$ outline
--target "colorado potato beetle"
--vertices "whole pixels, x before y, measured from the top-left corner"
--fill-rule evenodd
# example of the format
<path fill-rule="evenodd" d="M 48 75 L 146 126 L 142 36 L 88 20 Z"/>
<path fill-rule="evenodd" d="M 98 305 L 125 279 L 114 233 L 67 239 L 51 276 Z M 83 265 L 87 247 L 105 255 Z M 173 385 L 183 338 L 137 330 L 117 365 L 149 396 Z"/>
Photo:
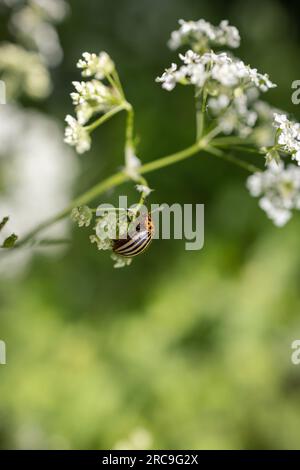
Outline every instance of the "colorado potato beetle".
<path fill-rule="evenodd" d="M 133 257 L 138 255 L 145 251 L 150 244 L 153 238 L 154 234 L 154 226 L 153 222 L 151 218 L 151 214 L 147 213 L 149 214 L 140 217 L 135 229 L 135 233 L 131 236 L 129 235 L 127 238 L 114 240 L 113 245 L 113 250 L 115 253 L 124 257 Z"/>

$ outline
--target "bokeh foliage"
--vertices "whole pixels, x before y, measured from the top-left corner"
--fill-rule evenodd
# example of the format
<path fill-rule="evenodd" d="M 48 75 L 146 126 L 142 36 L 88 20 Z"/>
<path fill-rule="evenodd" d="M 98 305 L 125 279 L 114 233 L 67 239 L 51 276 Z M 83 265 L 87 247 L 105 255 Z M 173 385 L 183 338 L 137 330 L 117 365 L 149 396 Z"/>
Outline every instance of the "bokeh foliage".
<path fill-rule="evenodd" d="M 299 238 L 300 220 L 297 214 L 285 229 L 275 229 L 245 190 L 246 173 L 204 154 L 149 176 L 149 185 L 155 189 L 150 202 L 205 203 L 205 246 L 201 252 L 185 252 L 183 241 L 155 241 L 150 250 L 125 270 L 113 270 L 110 260 L 88 243 L 88 230 L 74 229 L 72 243 L 63 255 L 54 258 L 37 255 L 23 278 L 2 280 L 0 286 L 0 336 L 7 344 L 7 366 L 0 366 L 0 447 L 5 448 L 111 448 L 137 429 L 145 429 L 152 435 L 152 448 L 300 448 L 298 428 L 300 417 L 300 369 L 290 363 L 291 342 L 300 336 L 300 303 L 299 286 L 300 264 Z M 178 18 L 195 19 L 202 17 L 214 23 L 227 18 L 240 29 L 242 37 L 241 58 L 269 75 L 279 86 L 268 94 L 271 103 L 300 117 L 298 108 L 291 103 L 291 82 L 299 77 L 299 34 L 295 8 L 277 0 L 216 2 L 200 0 L 129 0 L 117 2 L 79 0 L 71 2 L 72 14 L 58 29 L 66 57 L 53 76 L 56 88 L 42 109 L 60 120 L 71 110 L 70 82 L 79 77 L 74 64 L 83 51 L 107 50 L 116 62 L 130 101 L 136 108 L 137 131 L 140 136 L 139 154 L 145 162 L 189 145 L 194 137 L 193 99 L 188 90 L 179 88 L 169 94 L 154 83 L 154 79 L 175 57 L 164 45 Z M 122 165 L 123 116 L 119 116 L 96 132 L 92 151 L 80 158 L 81 172 L 75 190 L 77 194 Z M 119 193 L 135 193 L 126 185 L 98 202 L 113 202 Z"/>

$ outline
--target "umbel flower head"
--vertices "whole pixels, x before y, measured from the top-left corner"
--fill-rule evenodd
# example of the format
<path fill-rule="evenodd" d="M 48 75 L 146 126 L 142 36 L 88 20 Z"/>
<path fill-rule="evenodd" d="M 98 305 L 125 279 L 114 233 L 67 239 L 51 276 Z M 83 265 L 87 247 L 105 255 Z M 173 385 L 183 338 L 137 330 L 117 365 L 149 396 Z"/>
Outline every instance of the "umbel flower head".
<path fill-rule="evenodd" d="M 295 122 L 290 121 L 285 114 L 274 113 L 274 119 L 273 126 L 277 129 L 276 138 L 276 142 L 275 147 L 280 151 L 290 154 L 293 159 L 297 161 L 298 165 L 300 165 L 300 124 Z"/>
<path fill-rule="evenodd" d="M 169 91 L 173 89 L 177 83 L 185 84 L 191 84 L 201 88 L 206 84 L 208 87 L 208 93 L 212 95 L 218 95 L 222 92 L 232 92 L 239 87 L 242 90 L 254 87 L 261 91 L 265 91 L 276 86 L 272 83 L 267 74 L 260 74 L 257 70 L 252 68 L 241 60 L 233 58 L 223 52 L 221 53 L 207 52 L 201 56 L 189 49 L 185 54 L 178 54 L 183 63 L 179 68 L 175 63 L 160 76 L 156 80 L 161 83 L 163 88 Z"/>
<path fill-rule="evenodd" d="M 269 218 L 273 221 L 275 225 L 280 227 L 286 224 L 292 216 L 292 209 L 300 210 L 300 168 L 295 165 L 291 164 L 285 168 L 282 161 L 278 163 L 273 161 L 268 164 L 267 169 L 263 172 L 258 172 L 250 176 L 247 181 L 247 186 L 251 195 L 255 197 L 259 197 L 259 206 L 265 211 Z"/>
<path fill-rule="evenodd" d="M 70 94 L 74 107 L 76 118 L 69 115 L 66 118 L 67 126 L 65 132 L 65 142 L 74 147 L 78 153 L 83 153 L 90 149 L 91 143 L 90 134 L 94 127 L 88 124 L 93 117 L 101 114 L 105 115 L 119 106 L 125 103 L 125 101 L 117 75 L 114 63 L 106 52 L 102 52 L 98 55 L 92 53 L 84 52 L 82 58 L 77 62 L 77 67 L 81 69 L 81 75 L 88 81 L 74 81 L 73 84 L 75 91 Z"/>
<path fill-rule="evenodd" d="M 92 211 L 89 207 L 85 205 L 86 206 L 82 206 L 74 208 L 71 213 L 71 219 L 75 222 L 77 222 L 79 227 L 83 227 L 83 226 L 87 227 L 90 225 L 93 215 Z"/>
<path fill-rule="evenodd" d="M 84 52 L 82 55 L 82 59 L 78 60 L 77 67 L 82 69 L 82 77 L 90 77 L 94 76 L 96 79 L 101 80 L 107 76 L 112 73 L 115 67 L 114 63 L 110 57 L 107 53 L 103 51 L 97 55 L 94 53 Z"/>
<path fill-rule="evenodd" d="M 214 26 L 202 19 L 197 21 L 187 21 L 180 20 L 180 28 L 172 33 L 169 44 L 173 50 L 183 45 L 191 47 L 183 54 L 178 54 L 182 64 L 172 63 L 156 81 L 160 83 L 165 90 L 170 91 L 174 89 L 177 84 L 186 85 L 191 85 L 195 87 L 195 96 L 204 101 L 205 110 L 209 112 L 210 117 L 216 120 L 219 128 L 226 134 L 235 133 L 241 137 L 249 136 L 252 132 L 258 118 L 255 106 L 260 92 L 265 92 L 276 86 L 270 79 L 268 75 L 259 72 L 231 54 L 226 52 L 214 52 L 212 47 L 234 48 L 238 47 L 240 42 L 239 32 L 234 26 L 230 26 L 224 19 L 219 26 Z"/>
<path fill-rule="evenodd" d="M 65 120 L 68 124 L 65 130 L 65 137 L 64 141 L 68 144 L 75 147 L 77 152 L 81 154 L 85 152 L 90 149 L 91 145 L 91 139 L 88 131 L 71 115 L 67 115 Z"/>
<path fill-rule="evenodd" d="M 253 98 L 248 90 L 244 93 L 236 94 L 230 102 L 228 95 L 222 94 L 216 97 L 211 97 L 208 101 L 207 106 L 212 116 L 217 118 L 219 126 L 226 135 L 235 132 L 241 137 L 247 137 L 252 132 L 253 128 L 256 123 L 258 118 L 258 114 L 252 106 Z"/>
<path fill-rule="evenodd" d="M 2 43 L 0 46 L 0 72 L 1 78 L 7 85 L 7 93 L 10 98 L 13 98 L 19 95 L 21 91 L 33 99 L 41 99 L 46 97 L 51 91 L 51 82 L 49 72 L 39 54 L 35 52 L 30 52 L 18 45 L 10 43 Z"/>
<path fill-rule="evenodd" d="M 220 22 L 219 26 L 214 26 L 203 19 L 196 21 L 185 21 L 181 19 L 179 22 L 179 29 L 171 33 L 171 37 L 168 44 L 171 49 L 176 49 L 184 45 L 190 45 L 195 51 L 200 52 L 209 48 L 218 46 L 236 48 L 240 46 L 240 35 L 238 30 L 235 26 L 230 26 L 227 20 L 224 20 Z"/>
<path fill-rule="evenodd" d="M 73 84 L 76 91 L 71 93 L 71 96 L 77 117 L 79 123 L 84 125 L 95 113 L 106 113 L 112 108 L 120 103 L 120 96 L 113 88 L 105 85 L 98 80 L 94 79 L 88 82 L 80 81 L 82 82 L 74 81 Z"/>

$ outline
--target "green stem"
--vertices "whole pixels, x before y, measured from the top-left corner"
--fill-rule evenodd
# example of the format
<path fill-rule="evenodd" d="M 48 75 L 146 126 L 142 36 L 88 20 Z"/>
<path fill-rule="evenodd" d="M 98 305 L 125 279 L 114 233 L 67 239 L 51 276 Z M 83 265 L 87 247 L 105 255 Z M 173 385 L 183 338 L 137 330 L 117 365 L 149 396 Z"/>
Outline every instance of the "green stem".
<path fill-rule="evenodd" d="M 253 145 L 253 141 L 252 141 L 249 139 L 242 139 L 241 137 L 235 136 L 228 136 L 226 137 L 219 137 L 215 139 L 214 140 L 214 146 L 223 146 L 221 145 L 229 146 L 237 144 L 238 145 Z"/>
<path fill-rule="evenodd" d="M 266 152 L 265 152 L 259 148 L 253 148 L 245 146 L 239 145 L 230 145 L 230 149 L 236 151 L 247 153 L 250 153 L 258 155 L 265 155 Z M 215 142 L 214 141 L 213 146 L 219 148 L 225 148 L 225 149 L 229 146 L 222 144 Z"/>
<path fill-rule="evenodd" d="M 131 179 L 124 172 L 120 171 L 97 184 L 88 190 L 88 191 L 74 199 L 68 206 L 54 216 L 43 222 L 31 231 L 14 246 L 19 247 L 25 244 L 41 231 L 51 225 L 52 225 L 66 217 L 71 211 L 75 207 L 87 204 L 103 193 L 112 188 L 116 187 Z M 163 168 L 185 159 L 199 152 L 204 146 L 201 141 L 179 152 L 166 156 L 143 165 L 139 169 L 139 173 L 143 174 Z M 208 142 L 206 138 L 204 142 Z"/>
<path fill-rule="evenodd" d="M 204 88 L 202 93 L 200 94 L 199 95 L 199 91 L 196 86 L 195 91 L 195 96 L 196 118 L 196 140 L 198 141 L 202 136 L 204 131 L 206 106 L 207 94 L 205 88 Z"/>
<path fill-rule="evenodd" d="M 191 146 L 183 150 L 142 165 L 139 169 L 139 174 L 145 174 L 169 166 L 186 159 L 198 153 L 202 150 L 235 164 L 251 172 L 262 171 L 253 165 L 251 165 L 232 156 L 225 154 L 220 150 L 208 144 L 215 142 L 211 140 L 218 131 L 215 129 L 200 140 Z M 65 208 L 57 214 L 37 226 L 15 245 L 16 247 L 22 246 L 29 241 L 42 230 L 68 216 L 72 209 L 79 206 L 87 204 L 108 190 L 118 186 L 131 179 L 124 171 L 120 171 L 95 185 L 86 192 L 76 198 Z"/>
<path fill-rule="evenodd" d="M 235 151 L 237 151 L 254 154 L 259 155 L 263 155 L 266 153 L 258 148 L 254 148 L 239 146 L 231 146 L 230 148 Z M 214 143 L 214 147 L 216 146 Z"/>
<path fill-rule="evenodd" d="M 205 147 L 205 151 L 224 160 L 234 164 L 252 173 L 259 172 L 261 171 L 261 169 L 238 158 L 230 154 L 226 154 L 220 150 L 211 145 L 209 145 Z"/>
<path fill-rule="evenodd" d="M 125 99 L 125 94 L 123 89 L 122 84 L 117 71 L 115 68 L 113 72 L 112 71 L 113 78 L 120 92 L 124 99 Z"/>
<path fill-rule="evenodd" d="M 204 148 L 204 144 L 200 141 L 199 142 L 183 150 L 178 152 L 154 161 L 147 163 L 143 165 L 139 168 L 139 173 L 143 174 L 174 164 L 191 156 L 198 152 Z"/>
<path fill-rule="evenodd" d="M 141 175 L 139 175 L 139 179 L 138 183 L 148 188 L 149 188 L 148 182 L 147 182 L 146 178 Z M 143 192 L 142 191 L 138 205 L 138 207 L 142 206 L 144 203 L 147 196 L 147 193 Z"/>
<path fill-rule="evenodd" d="M 132 152 L 134 152 L 134 141 L 133 137 L 134 129 L 134 111 L 131 105 L 129 105 L 127 109 L 126 131 L 125 142 L 125 167 L 127 168 L 129 165 L 129 157 Z"/>
<path fill-rule="evenodd" d="M 108 120 L 116 114 L 123 110 L 128 109 L 128 104 L 129 103 L 125 102 L 121 104 L 120 105 L 113 108 L 105 114 L 89 125 L 83 128 L 89 132 L 91 132 L 94 130 L 99 126 Z"/>

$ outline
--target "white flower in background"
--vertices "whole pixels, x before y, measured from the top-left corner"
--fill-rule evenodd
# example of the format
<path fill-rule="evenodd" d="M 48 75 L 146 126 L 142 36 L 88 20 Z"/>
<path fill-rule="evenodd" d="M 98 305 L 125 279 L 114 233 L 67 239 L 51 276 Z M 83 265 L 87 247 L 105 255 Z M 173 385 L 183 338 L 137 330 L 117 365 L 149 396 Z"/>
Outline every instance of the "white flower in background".
<path fill-rule="evenodd" d="M 91 139 L 89 133 L 85 129 L 75 118 L 68 114 L 65 119 L 68 125 L 65 130 L 65 137 L 64 141 L 68 144 L 75 147 L 77 152 L 81 154 L 89 150 L 91 146 Z"/>
<path fill-rule="evenodd" d="M 17 96 L 22 92 L 35 99 L 45 98 L 51 92 L 51 82 L 49 73 L 47 69 L 38 54 L 34 52 L 29 52 L 17 45 L 9 43 L 2 43 L 0 46 L 0 77 L 6 84 L 6 90 L 9 98 L 13 98 Z"/>
<path fill-rule="evenodd" d="M 277 86 L 271 82 L 268 75 L 259 73 L 256 69 L 253 69 L 242 61 L 231 57 L 225 53 L 220 53 L 208 52 L 200 56 L 189 49 L 185 54 L 178 55 L 185 64 L 178 68 L 175 63 L 163 73 L 161 77 L 157 77 L 156 81 L 162 83 L 162 87 L 169 91 L 173 89 L 177 83 L 195 85 L 200 88 L 206 84 L 208 92 L 212 89 L 214 95 L 222 92 L 231 93 L 238 88 L 242 90 L 255 87 L 260 91 L 264 92 L 271 88 Z"/>
<path fill-rule="evenodd" d="M 46 17 L 50 20 L 54 22 L 61 22 L 65 17 L 69 11 L 69 3 L 64 0 L 30 0 L 30 3 L 37 8 L 39 8 Z"/>
<path fill-rule="evenodd" d="M 101 80 L 113 72 L 115 67 L 114 63 L 110 57 L 107 53 L 103 51 L 98 54 L 85 52 L 82 55 L 83 58 L 78 61 L 77 66 L 78 68 L 82 69 L 82 77 L 90 77 L 95 76 L 96 79 Z"/>
<path fill-rule="evenodd" d="M 221 128 L 224 134 L 229 134 L 236 132 L 241 137 L 247 137 L 252 132 L 257 120 L 257 114 L 254 110 L 250 108 L 251 104 L 251 99 L 247 93 L 242 93 L 230 100 L 228 95 L 222 94 L 215 98 L 210 98 L 208 101 L 208 109 L 211 110 L 213 116 L 218 119 L 218 124 Z"/>
<path fill-rule="evenodd" d="M 269 218 L 273 221 L 275 225 L 280 227 L 286 224 L 292 216 L 292 209 L 300 210 L 300 168 L 292 164 L 288 165 L 285 169 L 283 162 L 276 163 L 271 162 L 265 171 L 256 173 L 250 176 L 247 181 L 247 187 L 251 195 L 255 197 L 260 197 L 259 206 L 265 211 Z"/>
<path fill-rule="evenodd" d="M 10 28 L 20 42 L 24 43 L 24 45 L 39 52 L 49 66 L 54 66 L 60 63 L 63 53 L 57 32 L 52 23 L 57 23 L 62 21 L 65 17 L 69 9 L 69 5 L 62 0 L 31 0 L 20 7 L 14 10 L 9 23 Z"/>
<path fill-rule="evenodd" d="M 45 116 L 39 112 L 10 105 L 0 106 L 0 167 L 1 181 L 0 214 L 9 215 L 10 219 L 5 228 L 1 233 L 1 239 L 13 232 L 22 237 L 35 226 L 64 208 L 69 202 L 72 196 L 73 186 L 78 170 L 75 154 L 63 144 L 63 134 L 60 128 L 53 119 Z M 1 275 L 12 275 L 19 272 L 21 273 L 34 254 L 34 250 L 25 248 L 13 250 L 8 253 L 1 253 L 1 260 L 0 269 Z M 69 232 L 69 221 L 65 220 L 46 229 L 39 238 L 65 238 Z M 57 253 L 58 247 L 47 248 L 46 253 L 52 254 Z"/>
<path fill-rule="evenodd" d="M 295 122 L 290 121 L 285 114 L 274 113 L 274 120 L 273 124 L 278 133 L 277 138 L 278 150 L 291 154 L 292 159 L 296 160 L 299 166 L 300 164 L 300 124 Z"/>
<path fill-rule="evenodd" d="M 168 44 L 171 49 L 176 49 L 183 45 L 188 45 L 197 51 L 201 51 L 209 48 L 213 46 L 226 46 L 232 48 L 237 48 L 240 44 L 240 37 L 238 29 L 234 26 L 230 26 L 227 20 L 224 20 L 220 22 L 219 26 L 214 26 L 203 19 L 196 21 L 186 21 L 182 20 L 179 20 L 180 28 L 177 30 L 172 32 Z"/>
<path fill-rule="evenodd" d="M 275 129 L 273 125 L 273 116 L 275 112 L 282 112 L 263 100 L 255 100 L 251 105 L 253 110 L 257 115 L 257 119 L 255 128 L 251 136 L 251 138 L 256 144 L 258 148 L 262 148 L 271 147 L 274 145 L 275 135 Z"/>
<path fill-rule="evenodd" d="M 230 99 L 228 95 L 224 94 L 220 94 L 219 96 L 215 97 L 211 97 L 208 102 L 208 106 L 211 111 L 212 111 L 214 115 L 218 115 L 218 114 L 226 109 L 230 103 Z"/>

